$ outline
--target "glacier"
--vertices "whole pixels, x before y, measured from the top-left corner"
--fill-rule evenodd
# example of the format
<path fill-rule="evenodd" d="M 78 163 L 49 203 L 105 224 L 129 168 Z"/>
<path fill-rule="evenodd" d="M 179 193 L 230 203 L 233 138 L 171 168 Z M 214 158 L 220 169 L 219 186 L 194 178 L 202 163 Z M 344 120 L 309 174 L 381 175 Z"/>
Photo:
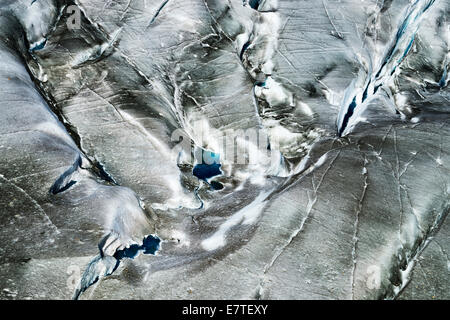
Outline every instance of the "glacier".
<path fill-rule="evenodd" d="M 450 60 L 450 2 L 444 0 L 111 0 L 0 0 L 0 281 L 0 299 L 424 299 L 450 299 L 450 225 L 447 217 L 450 210 L 450 94 L 448 73 Z"/>

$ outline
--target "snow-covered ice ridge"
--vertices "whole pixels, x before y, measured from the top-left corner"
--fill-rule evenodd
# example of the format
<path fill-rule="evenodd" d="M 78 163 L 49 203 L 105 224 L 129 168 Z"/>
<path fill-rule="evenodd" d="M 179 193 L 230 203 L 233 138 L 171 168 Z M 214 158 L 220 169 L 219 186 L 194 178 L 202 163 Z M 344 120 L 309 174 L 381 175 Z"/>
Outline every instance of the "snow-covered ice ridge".
<path fill-rule="evenodd" d="M 447 218 L 450 207 L 450 131 L 449 122 L 450 2 L 443 0 L 184 0 L 114 0 L 1 0 L 0 7 L 0 210 L 2 217 L 0 256 L 0 299 L 450 299 L 450 225 Z"/>

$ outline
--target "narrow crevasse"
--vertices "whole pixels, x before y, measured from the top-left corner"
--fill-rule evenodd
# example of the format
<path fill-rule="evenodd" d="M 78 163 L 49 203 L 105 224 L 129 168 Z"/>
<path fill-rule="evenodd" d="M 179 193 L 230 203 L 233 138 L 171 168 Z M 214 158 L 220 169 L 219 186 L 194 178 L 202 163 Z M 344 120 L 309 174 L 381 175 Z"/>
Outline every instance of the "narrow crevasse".
<path fill-rule="evenodd" d="M 338 136 L 343 136 L 349 133 L 353 128 L 357 124 L 361 121 L 361 115 L 375 96 L 380 88 L 392 81 L 398 72 L 399 67 L 402 63 L 412 48 L 416 34 L 422 20 L 436 0 L 416 0 L 406 8 L 404 20 L 402 21 L 393 37 L 392 41 L 381 60 L 378 66 L 373 66 L 374 61 L 370 61 L 368 72 L 367 79 L 363 88 L 359 88 L 355 87 L 356 80 L 347 88 L 337 120 L 337 130 Z M 401 110 L 396 109 L 397 114 L 401 112 Z"/>

